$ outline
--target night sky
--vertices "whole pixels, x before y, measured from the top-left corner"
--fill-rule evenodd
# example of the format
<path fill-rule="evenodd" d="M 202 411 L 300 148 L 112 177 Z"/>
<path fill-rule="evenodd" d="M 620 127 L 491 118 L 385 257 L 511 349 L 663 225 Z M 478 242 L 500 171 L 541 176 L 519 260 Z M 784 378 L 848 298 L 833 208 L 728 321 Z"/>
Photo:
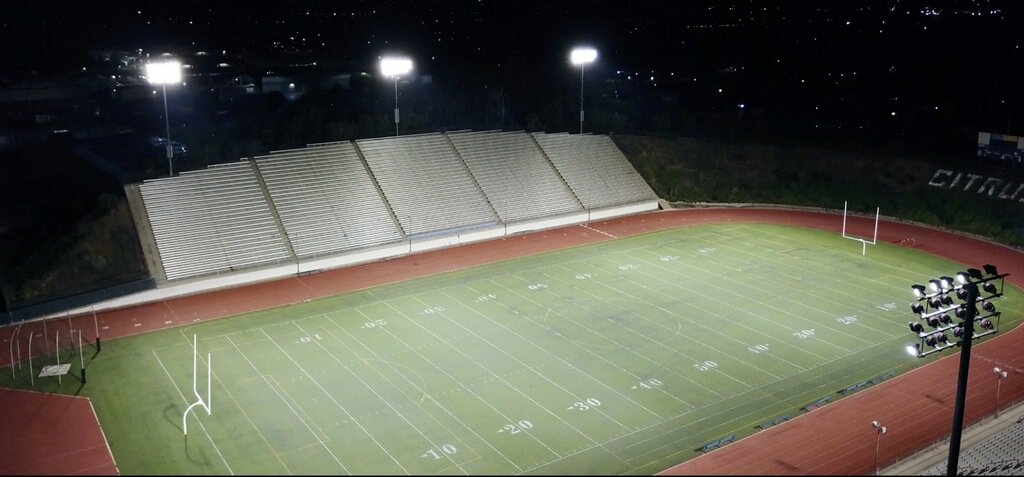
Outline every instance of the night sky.
<path fill-rule="evenodd" d="M 223 51 L 240 62 L 298 63 L 315 61 L 371 71 L 380 55 L 395 50 L 413 57 L 417 71 L 447 81 L 483 86 L 496 85 L 543 94 L 546 88 L 567 88 L 576 73 L 566 62 L 570 47 L 583 43 L 598 48 L 601 57 L 587 72 L 597 81 L 612 79 L 651 95 L 678 95 L 680 107 L 716 111 L 738 107 L 807 120 L 813 127 L 843 128 L 880 127 L 893 120 L 910 119 L 923 134 L 934 127 L 992 129 L 1010 133 L 1024 129 L 1013 125 L 1013 113 L 1022 107 L 1020 79 L 1024 69 L 1024 26 L 1017 2 L 993 0 L 941 1 L 703 1 L 648 2 L 600 1 L 576 2 L 449 1 L 439 2 L 353 1 L 269 2 L 195 1 L 5 2 L 5 14 L 0 23 L 4 72 L 0 74 L 0 85 L 28 77 L 72 73 L 89 64 L 90 52 L 101 49 L 186 53 L 202 50 Z M 1016 122 L 1024 127 L 1024 114 Z"/>

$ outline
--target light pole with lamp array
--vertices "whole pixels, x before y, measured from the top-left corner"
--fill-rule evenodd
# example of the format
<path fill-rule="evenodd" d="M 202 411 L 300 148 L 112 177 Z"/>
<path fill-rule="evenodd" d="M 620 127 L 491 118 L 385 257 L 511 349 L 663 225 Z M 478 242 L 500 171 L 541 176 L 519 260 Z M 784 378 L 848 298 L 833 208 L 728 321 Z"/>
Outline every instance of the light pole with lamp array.
<path fill-rule="evenodd" d="M 878 475 L 879 471 L 878 464 L 878 456 L 880 444 L 880 437 L 887 432 L 887 428 L 879 423 L 880 422 L 876 420 L 872 421 L 872 425 L 876 432 L 876 447 L 874 457 L 874 475 Z"/>
<path fill-rule="evenodd" d="M 407 58 L 393 57 L 385 57 L 380 60 L 380 69 L 382 74 L 386 77 L 394 77 L 394 83 L 395 98 L 394 119 L 397 137 L 399 134 L 399 123 L 400 119 L 399 115 L 398 98 L 398 84 L 400 76 L 411 72 L 413 65 L 412 60 Z"/>
<path fill-rule="evenodd" d="M 1008 373 L 999 367 L 994 367 L 993 370 L 997 378 L 997 384 L 995 412 L 995 417 L 998 418 L 999 412 L 999 401 L 1001 382 L 1008 377 Z"/>
<path fill-rule="evenodd" d="M 584 118 L 583 99 L 584 73 L 586 65 L 595 61 L 597 57 L 597 51 L 592 48 L 576 48 L 571 51 L 570 60 L 573 65 L 579 65 L 581 72 L 580 106 L 580 115 L 579 119 L 580 123 L 580 132 L 582 135 L 583 129 Z"/>
<path fill-rule="evenodd" d="M 987 264 L 982 267 L 988 276 L 984 276 L 980 270 L 972 268 L 957 274 L 956 279 L 946 276 L 929 281 L 930 293 L 923 285 L 913 285 L 911 289 L 917 297 L 917 302 L 911 304 L 911 310 L 933 330 L 926 331 L 920 322 L 909 322 L 908 327 L 921 341 L 907 346 L 907 353 L 919 358 L 960 345 L 961 353 L 947 467 L 947 475 L 956 477 L 962 433 L 971 346 L 973 340 L 996 333 L 1001 312 L 997 312 L 992 300 L 1001 296 L 1007 273 L 1000 274 L 994 265 Z M 983 331 L 977 334 L 973 333 L 976 318 Z M 945 331 L 950 331 L 959 342 L 950 342 Z M 951 293 L 964 302 L 955 305 Z M 986 314 L 978 317 L 978 303 Z M 950 311 L 962 322 L 954 324 Z M 988 296 L 980 296 L 979 285 Z M 997 279 L 1000 283 L 999 288 L 994 284 Z"/>
<path fill-rule="evenodd" d="M 169 166 L 169 176 L 173 176 L 173 148 L 170 137 L 167 98 L 167 85 L 181 83 L 182 79 L 182 68 L 180 62 L 173 60 L 150 63 L 146 64 L 146 75 L 147 81 L 151 84 L 158 84 L 162 86 L 166 137 L 166 154 Z"/>

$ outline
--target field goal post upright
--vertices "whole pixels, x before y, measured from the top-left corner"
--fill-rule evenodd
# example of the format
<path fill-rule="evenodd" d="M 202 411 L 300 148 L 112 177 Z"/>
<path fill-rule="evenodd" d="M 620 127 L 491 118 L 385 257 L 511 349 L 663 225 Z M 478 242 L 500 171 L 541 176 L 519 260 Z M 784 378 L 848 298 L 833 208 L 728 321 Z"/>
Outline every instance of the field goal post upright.
<path fill-rule="evenodd" d="M 193 335 L 193 384 L 192 388 L 197 401 L 188 406 L 183 414 L 183 423 L 182 430 L 187 437 L 187 415 L 197 406 L 201 406 L 207 412 L 207 416 L 211 414 L 212 391 L 212 368 L 211 361 L 212 355 L 208 353 L 206 362 L 207 366 L 207 396 L 205 401 L 199 392 L 197 386 L 197 378 L 198 352 L 197 347 L 198 343 L 197 336 Z"/>
<path fill-rule="evenodd" d="M 874 230 L 872 238 L 870 241 L 863 238 L 850 236 L 846 234 L 848 209 L 848 202 L 844 200 L 844 207 L 842 231 L 842 237 L 845 238 L 861 242 L 862 246 L 862 256 L 866 255 L 866 245 L 875 245 L 877 241 L 878 228 L 880 215 L 880 207 L 876 207 L 876 215 L 874 223 Z"/>

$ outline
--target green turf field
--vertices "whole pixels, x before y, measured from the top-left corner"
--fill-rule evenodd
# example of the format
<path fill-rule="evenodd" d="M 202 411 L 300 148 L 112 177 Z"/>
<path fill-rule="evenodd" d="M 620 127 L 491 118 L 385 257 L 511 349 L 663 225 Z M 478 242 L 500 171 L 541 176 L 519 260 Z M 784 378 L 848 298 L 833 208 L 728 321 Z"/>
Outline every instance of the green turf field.
<path fill-rule="evenodd" d="M 966 267 L 903 248 L 879 243 L 861 257 L 861 245 L 830 233 L 782 226 L 725 224 L 670 230 L 410 281 L 308 303 L 108 342 L 88 365 L 89 381 L 79 392 L 91 398 L 122 473 L 321 473 L 427 474 L 436 473 L 651 473 L 698 455 L 697 447 L 727 435 L 746 436 L 765 420 L 801 414 L 800 408 L 850 385 L 928 362 L 907 356 L 910 286 Z M 201 411 L 189 419 L 189 437 L 182 436 L 181 417 L 191 393 L 191 337 L 198 333 L 200 354 L 213 353 L 212 416 Z M 1008 288 L 999 303 L 1005 331 L 1021 317 L 1024 301 L 1019 290 Z M 66 378 L 62 393 L 79 391 L 79 382 Z M 10 374 L 0 373 L 0 384 L 10 385 Z M 57 387 L 52 379 L 36 387 Z"/>

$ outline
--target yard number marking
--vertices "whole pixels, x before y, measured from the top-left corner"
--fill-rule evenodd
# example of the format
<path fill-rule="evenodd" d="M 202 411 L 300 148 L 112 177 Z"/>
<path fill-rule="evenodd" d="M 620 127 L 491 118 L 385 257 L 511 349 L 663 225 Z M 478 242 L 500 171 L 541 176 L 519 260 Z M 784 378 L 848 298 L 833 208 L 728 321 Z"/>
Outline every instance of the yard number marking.
<path fill-rule="evenodd" d="M 477 297 L 476 301 L 479 302 L 484 302 L 496 299 L 497 298 L 495 294 L 485 294 L 487 295 L 482 295 Z"/>
<path fill-rule="evenodd" d="M 378 319 L 370 321 L 364 323 L 360 328 L 364 329 L 378 327 L 382 327 L 387 324 L 386 320 L 382 319 Z"/>
<path fill-rule="evenodd" d="M 884 311 L 892 311 L 896 309 L 897 308 L 896 303 L 887 303 L 880 305 L 876 305 L 876 308 L 880 309 Z"/>
<path fill-rule="evenodd" d="M 457 453 L 457 449 L 455 446 L 448 444 L 443 444 L 439 449 L 440 453 L 433 449 L 428 449 L 423 455 L 419 456 L 423 458 L 432 457 L 434 461 L 441 459 L 441 453 L 449 455 L 453 455 Z"/>
<path fill-rule="evenodd" d="M 747 348 L 749 351 L 753 353 L 758 354 L 768 352 L 769 349 L 768 344 L 758 344 Z"/>
<path fill-rule="evenodd" d="M 532 291 L 536 291 L 548 288 L 548 285 L 544 283 L 537 283 L 528 285 L 528 289 Z"/>
<path fill-rule="evenodd" d="M 857 322 L 858 320 L 856 315 L 851 315 L 842 317 L 836 319 L 836 321 L 842 324 L 847 325 L 852 324 Z"/>
<path fill-rule="evenodd" d="M 581 274 L 576 274 L 575 277 L 578 280 L 584 280 L 589 279 L 593 277 L 593 275 L 589 273 L 583 273 Z"/>
<path fill-rule="evenodd" d="M 638 265 L 631 263 L 630 263 L 618 266 L 618 269 L 622 271 L 628 271 L 635 270 L 640 267 L 638 267 Z"/>
<path fill-rule="evenodd" d="M 510 435 L 518 434 L 524 430 L 528 430 L 534 427 L 530 421 L 526 420 L 520 420 L 519 422 L 506 424 L 503 427 L 497 431 L 498 433 L 509 432 Z"/>
<path fill-rule="evenodd" d="M 566 409 L 569 410 L 586 411 L 591 409 L 597 407 L 601 406 L 601 402 L 595 398 L 588 398 L 583 401 L 579 401 L 575 402 L 569 407 Z"/>
<path fill-rule="evenodd" d="M 804 329 L 806 330 L 801 330 L 793 333 L 793 336 L 795 336 L 801 339 L 805 339 L 811 337 L 815 335 L 815 330 L 813 329 Z"/>
<path fill-rule="evenodd" d="M 676 255 L 667 255 L 659 257 L 659 260 L 665 262 L 677 260 L 680 257 Z"/>
<path fill-rule="evenodd" d="M 318 334 L 313 334 L 312 337 L 308 336 L 301 336 L 296 343 L 311 343 L 314 339 L 317 340 L 322 340 L 322 337 Z"/>
<path fill-rule="evenodd" d="M 711 247 L 706 247 L 698 250 L 699 253 L 706 254 L 712 252 L 717 249 Z"/>
<path fill-rule="evenodd" d="M 422 314 L 428 314 L 426 315 L 443 312 L 446 309 L 442 306 L 433 306 L 431 307 L 425 308 L 422 312 Z"/>
<path fill-rule="evenodd" d="M 631 389 L 652 389 L 655 387 L 661 386 L 663 383 L 656 378 L 646 378 L 648 379 L 641 380 L 638 385 L 634 385 Z"/>
<path fill-rule="evenodd" d="M 706 360 L 701 363 L 697 363 L 692 366 L 700 371 L 706 371 L 712 368 L 718 367 L 718 365 L 715 361 Z"/>

